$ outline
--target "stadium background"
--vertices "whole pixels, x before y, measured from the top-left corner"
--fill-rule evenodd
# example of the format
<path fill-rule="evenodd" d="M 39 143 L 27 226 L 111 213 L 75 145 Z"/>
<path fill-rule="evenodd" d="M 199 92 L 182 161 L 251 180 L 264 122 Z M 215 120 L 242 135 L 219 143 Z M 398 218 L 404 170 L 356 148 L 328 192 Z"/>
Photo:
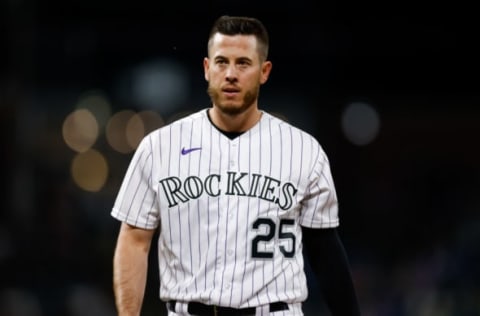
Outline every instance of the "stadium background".
<path fill-rule="evenodd" d="M 480 165 L 479 50 L 476 45 L 478 28 L 472 9 L 458 4 L 370 3 L 315 3 L 301 0 L 278 3 L 209 1 L 202 3 L 173 2 L 55 1 L 11 0 L 0 4 L 0 137 L 1 143 L 0 280 L 0 314 L 12 316 L 115 315 L 111 284 L 111 262 L 118 224 L 108 213 L 138 138 L 144 133 L 192 111 L 208 106 L 202 63 L 208 31 L 214 18 L 221 14 L 242 14 L 260 17 L 270 30 L 273 71 L 260 96 L 260 105 L 315 135 L 329 155 L 341 205 L 341 235 L 348 251 L 364 316 L 480 315 L 479 212 Z M 143 315 L 161 315 L 165 311 L 156 298 L 158 276 L 153 253 Z M 312 281 L 311 296 L 306 305 L 306 315 L 317 315 L 325 306 L 316 297 L 319 287 Z"/>

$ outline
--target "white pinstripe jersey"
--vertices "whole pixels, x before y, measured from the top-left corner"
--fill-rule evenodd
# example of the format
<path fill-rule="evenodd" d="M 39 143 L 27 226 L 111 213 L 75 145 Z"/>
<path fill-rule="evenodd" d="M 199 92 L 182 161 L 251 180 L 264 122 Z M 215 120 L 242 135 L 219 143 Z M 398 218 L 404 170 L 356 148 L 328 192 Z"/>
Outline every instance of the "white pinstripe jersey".
<path fill-rule="evenodd" d="M 277 301 L 296 303 L 304 301 L 308 294 L 302 254 L 302 239 L 301 226 L 320 228 L 335 227 L 339 225 L 337 198 L 327 157 L 319 143 L 309 134 L 265 112 L 255 126 L 235 139 L 228 138 L 212 125 L 205 109 L 152 132 L 143 139 L 133 156 L 113 207 L 112 216 L 135 226 L 150 229 L 159 228 L 158 252 L 160 280 L 160 296 L 161 300 L 198 301 L 203 303 L 241 308 L 261 305 Z"/>

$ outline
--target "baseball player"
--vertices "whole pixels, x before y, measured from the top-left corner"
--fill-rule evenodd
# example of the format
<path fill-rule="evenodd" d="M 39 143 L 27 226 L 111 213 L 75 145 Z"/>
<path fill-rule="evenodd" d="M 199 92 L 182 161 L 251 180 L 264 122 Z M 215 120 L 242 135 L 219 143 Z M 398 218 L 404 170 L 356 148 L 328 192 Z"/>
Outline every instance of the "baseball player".
<path fill-rule="evenodd" d="M 255 18 L 222 16 L 214 24 L 208 39 L 208 55 L 202 63 L 212 105 L 150 133 L 140 143 L 128 168 L 111 213 L 121 224 L 114 256 L 114 289 L 117 309 L 120 316 L 140 314 L 146 284 L 148 255 L 154 233 L 159 230 L 157 246 L 160 280 L 159 298 L 164 302 L 169 315 L 303 315 L 302 306 L 308 295 L 303 253 L 304 248 L 327 304 L 334 316 L 360 315 L 359 308 L 345 251 L 336 231 L 339 224 L 337 198 L 327 156 L 314 137 L 260 109 L 258 105 L 259 87 L 267 81 L 273 64 L 267 59 L 269 42 L 267 31 L 261 22 Z"/>

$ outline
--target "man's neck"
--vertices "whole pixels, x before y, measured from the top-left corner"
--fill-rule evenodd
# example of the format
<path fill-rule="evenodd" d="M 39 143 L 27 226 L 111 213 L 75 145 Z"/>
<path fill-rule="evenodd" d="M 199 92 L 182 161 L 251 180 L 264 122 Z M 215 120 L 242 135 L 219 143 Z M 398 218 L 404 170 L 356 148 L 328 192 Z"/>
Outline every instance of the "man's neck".
<path fill-rule="evenodd" d="M 208 110 L 208 114 L 211 121 L 219 130 L 226 132 L 244 132 L 248 130 L 254 126 L 261 119 L 262 112 L 256 108 L 250 109 L 242 113 L 234 115 L 227 114 L 222 112 L 214 106 Z"/>

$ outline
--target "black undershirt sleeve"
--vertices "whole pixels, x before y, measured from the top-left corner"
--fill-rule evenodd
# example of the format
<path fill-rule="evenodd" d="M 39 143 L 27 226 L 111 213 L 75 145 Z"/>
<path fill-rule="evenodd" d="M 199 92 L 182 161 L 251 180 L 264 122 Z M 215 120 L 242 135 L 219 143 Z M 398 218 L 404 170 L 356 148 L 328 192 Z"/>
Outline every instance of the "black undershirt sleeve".
<path fill-rule="evenodd" d="M 345 249 L 341 241 L 336 228 L 322 229 L 315 229 L 302 227 L 304 248 L 306 257 L 317 279 L 319 287 L 325 298 L 325 301 L 330 311 L 333 316 L 360 316 L 360 310 Z"/>

